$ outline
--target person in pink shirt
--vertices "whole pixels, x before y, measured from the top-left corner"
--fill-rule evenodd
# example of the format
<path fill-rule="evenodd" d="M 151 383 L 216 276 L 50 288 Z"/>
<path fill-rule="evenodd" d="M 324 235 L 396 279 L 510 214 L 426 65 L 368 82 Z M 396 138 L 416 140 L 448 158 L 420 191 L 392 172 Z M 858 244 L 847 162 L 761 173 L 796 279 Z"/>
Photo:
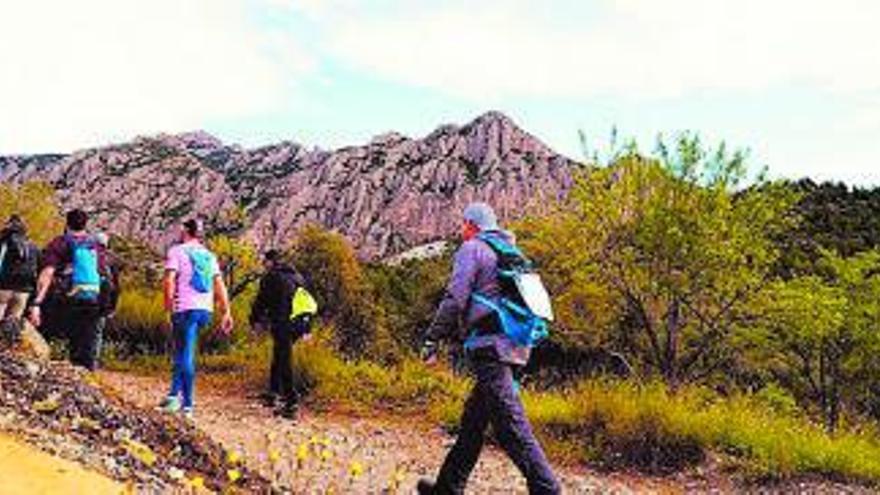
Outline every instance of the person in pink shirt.
<path fill-rule="evenodd" d="M 225 334 L 229 333 L 233 325 L 228 294 L 216 256 L 202 244 L 203 228 L 201 221 L 192 219 L 184 222 L 181 231 L 180 243 L 170 248 L 167 253 L 165 263 L 164 294 L 166 312 L 170 313 L 174 345 L 172 382 L 169 394 L 160 405 L 167 412 L 177 412 L 182 410 L 185 416 L 191 419 L 193 414 L 193 396 L 195 376 L 195 355 L 199 331 L 211 322 L 216 303 L 220 316 L 220 330 Z"/>

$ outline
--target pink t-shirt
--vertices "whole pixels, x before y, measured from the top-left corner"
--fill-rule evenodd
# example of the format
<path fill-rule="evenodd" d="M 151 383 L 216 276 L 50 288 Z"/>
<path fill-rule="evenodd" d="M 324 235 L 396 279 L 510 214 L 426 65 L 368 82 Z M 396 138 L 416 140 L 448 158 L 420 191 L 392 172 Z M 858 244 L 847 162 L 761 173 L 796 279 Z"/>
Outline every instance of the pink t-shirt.
<path fill-rule="evenodd" d="M 200 242 L 194 240 L 181 244 L 175 245 L 168 250 L 165 263 L 165 269 L 176 271 L 176 287 L 174 305 L 174 311 L 179 312 L 191 310 L 202 310 L 213 311 L 214 301 L 213 290 L 206 293 L 199 292 L 192 285 L 191 280 L 193 273 L 193 267 L 187 251 L 193 249 L 208 251 Z M 211 278 L 221 273 L 216 257 L 211 253 L 212 263 L 212 271 Z"/>

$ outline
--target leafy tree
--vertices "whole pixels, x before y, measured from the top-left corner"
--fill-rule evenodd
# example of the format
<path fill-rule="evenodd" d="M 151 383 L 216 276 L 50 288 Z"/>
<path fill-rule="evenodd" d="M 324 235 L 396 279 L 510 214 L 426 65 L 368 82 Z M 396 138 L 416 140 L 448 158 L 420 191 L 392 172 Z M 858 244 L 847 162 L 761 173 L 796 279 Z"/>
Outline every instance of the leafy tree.
<path fill-rule="evenodd" d="M 42 245 L 48 242 L 62 231 L 64 223 L 52 186 L 44 182 L 27 182 L 20 185 L 0 184 L 0 222 L 4 222 L 11 214 L 19 214 L 23 219 L 28 227 L 29 235 L 37 244 Z"/>
<path fill-rule="evenodd" d="M 750 353 L 770 377 L 794 392 L 797 397 L 818 409 L 828 430 L 833 431 L 840 422 L 842 406 L 845 402 L 854 403 L 868 395 L 874 396 L 871 386 L 877 384 L 878 354 L 880 345 L 880 251 L 868 251 L 845 259 L 831 251 L 823 250 L 817 268 L 821 275 L 802 276 L 788 281 L 775 282 L 761 303 L 763 310 L 757 324 L 741 335 L 750 345 Z"/>
<path fill-rule="evenodd" d="M 224 277 L 229 289 L 230 295 L 233 299 L 242 293 L 253 282 L 258 279 L 261 273 L 261 265 L 260 256 L 254 244 L 244 238 L 236 238 L 225 235 L 217 235 L 207 240 L 207 245 L 217 256 L 224 273 Z"/>
<path fill-rule="evenodd" d="M 375 289 L 377 299 L 384 308 L 388 325 L 397 344 L 404 348 L 416 348 L 423 332 L 430 323 L 438 304 L 444 293 L 448 275 L 451 270 L 451 251 L 434 258 L 408 260 L 396 265 L 380 263 L 368 266 L 366 272 L 371 284 Z"/>
<path fill-rule="evenodd" d="M 767 287 L 773 275 L 771 270 L 780 253 L 772 239 L 791 226 L 794 220 L 788 213 L 796 199 L 790 188 L 758 178 L 749 188 L 744 153 L 728 153 L 724 146 L 709 152 L 694 135 L 681 135 L 670 150 L 661 140 L 654 156 L 643 156 L 632 145 L 616 156 L 610 166 L 589 168 L 577 181 L 567 201 L 551 214 L 526 220 L 519 229 L 524 247 L 537 259 L 555 296 L 558 314 L 557 331 L 561 338 L 578 345 L 607 347 L 633 359 L 637 370 L 662 376 L 669 384 L 706 377 L 734 361 L 735 351 L 725 344 L 736 327 L 749 321 L 749 301 Z"/>
<path fill-rule="evenodd" d="M 827 182 L 818 184 L 807 178 L 792 184 L 801 196 L 796 208 L 802 219 L 798 227 L 785 235 L 779 240 L 784 253 L 779 272 L 788 277 L 804 274 L 813 274 L 816 262 L 820 259 L 822 249 L 834 250 L 843 256 L 851 256 L 857 253 L 880 247 L 880 188 L 851 188 L 842 183 Z"/>

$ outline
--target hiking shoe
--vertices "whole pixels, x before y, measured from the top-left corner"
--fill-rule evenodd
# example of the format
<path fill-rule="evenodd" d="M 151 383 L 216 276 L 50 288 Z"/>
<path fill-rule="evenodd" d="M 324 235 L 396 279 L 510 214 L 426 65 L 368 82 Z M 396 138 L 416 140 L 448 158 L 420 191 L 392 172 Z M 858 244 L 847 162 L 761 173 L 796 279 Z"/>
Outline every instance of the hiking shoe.
<path fill-rule="evenodd" d="M 274 409 L 273 414 L 280 417 L 293 420 L 297 417 L 298 407 L 296 403 L 286 403 Z"/>
<path fill-rule="evenodd" d="M 265 392 L 261 393 L 259 398 L 262 404 L 266 407 L 270 408 L 274 408 L 278 406 L 279 395 L 271 392 Z"/>
<path fill-rule="evenodd" d="M 167 413 L 177 413 L 181 408 L 181 404 L 179 398 L 170 396 L 162 400 L 159 405 L 159 408 L 163 411 Z"/>
<path fill-rule="evenodd" d="M 194 419 L 194 412 L 192 407 L 184 407 L 182 410 L 182 414 L 185 420 L 189 421 L 193 421 Z"/>
<path fill-rule="evenodd" d="M 418 481 L 416 489 L 419 495 L 434 495 L 436 486 L 433 481 L 423 478 Z"/>

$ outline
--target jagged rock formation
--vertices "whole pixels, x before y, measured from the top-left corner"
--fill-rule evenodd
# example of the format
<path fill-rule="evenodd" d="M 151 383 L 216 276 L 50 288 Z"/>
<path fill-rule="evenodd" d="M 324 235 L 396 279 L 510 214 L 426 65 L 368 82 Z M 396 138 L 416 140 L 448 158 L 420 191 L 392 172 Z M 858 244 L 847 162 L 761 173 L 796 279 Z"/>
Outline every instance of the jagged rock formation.
<path fill-rule="evenodd" d="M 393 133 L 378 136 L 366 145 L 347 147 L 330 152 L 286 142 L 250 150 L 229 146 L 202 132 L 139 138 L 132 142 L 63 155 L 0 157 L 0 180 L 18 182 L 40 178 L 54 184 L 65 207 L 81 206 L 95 213 L 99 226 L 161 247 L 175 236 L 172 226 L 185 216 L 202 215 L 217 229 L 245 234 L 264 246 L 281 246 L 306 222 L 316 222 L 347 235 L 365 258 L 385 257 L 451 235 L 458 230 L 457 212 L 468 202 L 478 199 L 492 202 L 506 220 L 566 194 L 571 186 L 574 162 L 558 154 L 498 112 L 490 112 L 463 126 L 444 125 L 420 140 Z"/>

